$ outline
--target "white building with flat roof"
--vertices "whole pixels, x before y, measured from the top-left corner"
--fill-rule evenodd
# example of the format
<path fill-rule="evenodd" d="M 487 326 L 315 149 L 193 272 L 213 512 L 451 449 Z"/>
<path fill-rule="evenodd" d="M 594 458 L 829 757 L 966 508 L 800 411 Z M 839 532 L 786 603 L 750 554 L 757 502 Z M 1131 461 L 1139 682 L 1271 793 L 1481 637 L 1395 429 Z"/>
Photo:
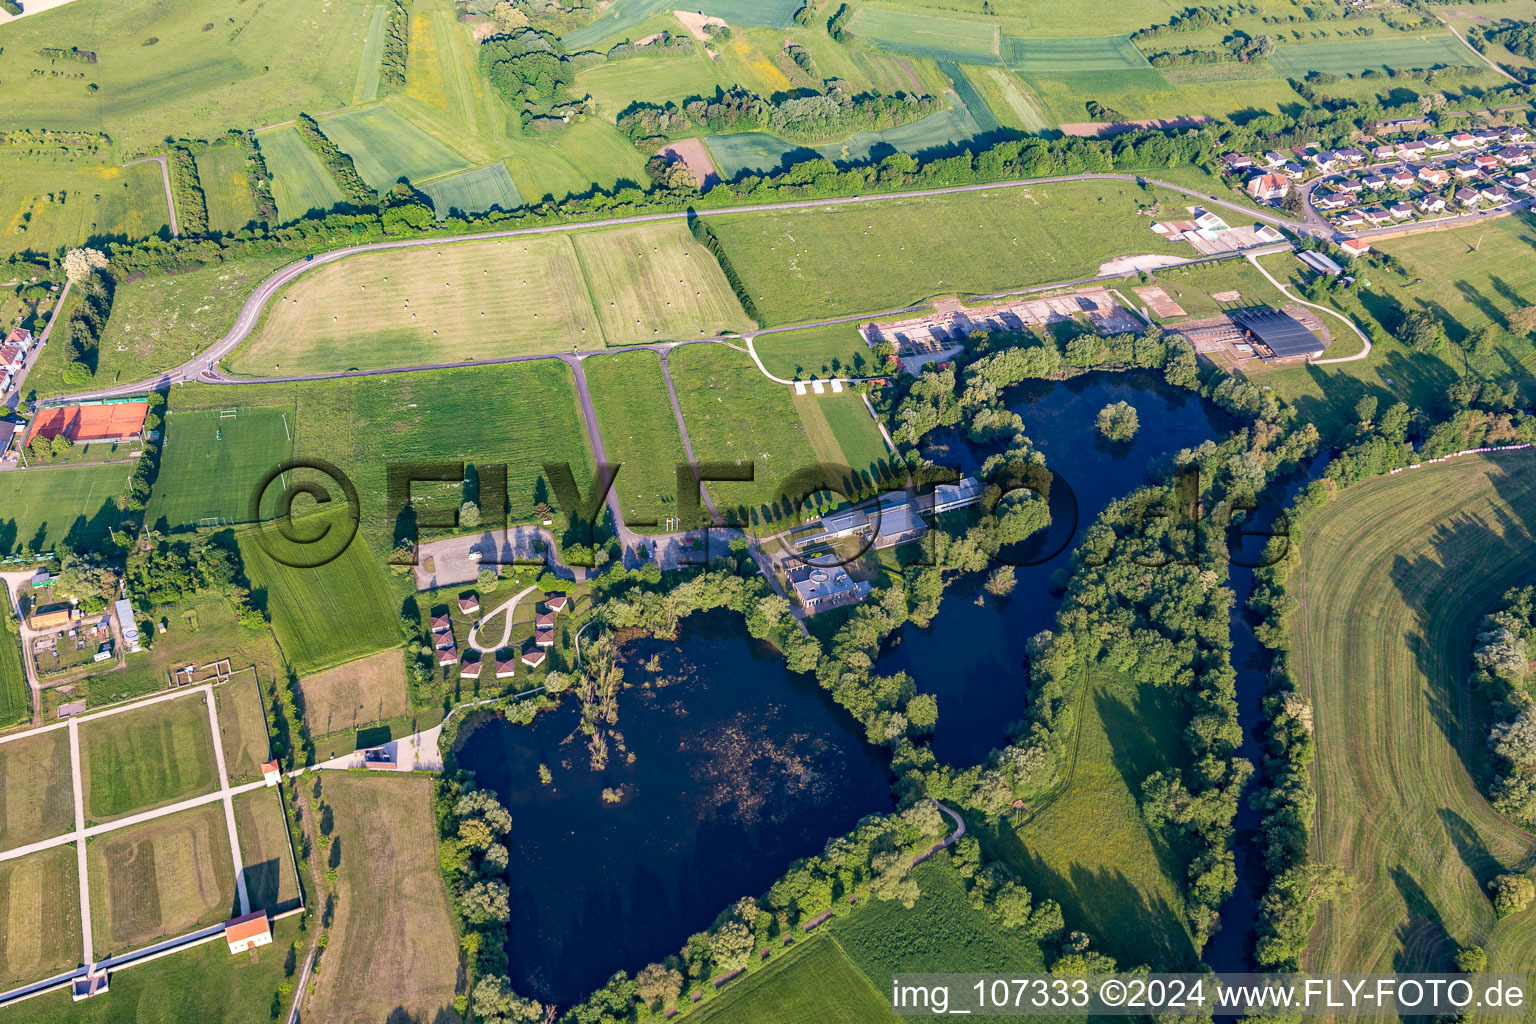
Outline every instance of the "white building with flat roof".
<path fill-rule="evenodd" d="M 128 653 L 141 651 L 139 632 L 129 601 L 123 599 L 115 602 L 115 612 L 122 635 L 124 643 Z"/>

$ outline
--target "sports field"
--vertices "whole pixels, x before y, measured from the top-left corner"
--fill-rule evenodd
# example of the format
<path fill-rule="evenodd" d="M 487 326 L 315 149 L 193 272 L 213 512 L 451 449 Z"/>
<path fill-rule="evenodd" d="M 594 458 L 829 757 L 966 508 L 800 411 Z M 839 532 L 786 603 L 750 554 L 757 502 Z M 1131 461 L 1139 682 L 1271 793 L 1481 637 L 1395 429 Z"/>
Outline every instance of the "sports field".
<path fill-rule="evenodd" d="M 410 711 L 405 675 L 403 654 L 398 650 L 386 650 L 361 659 L 337 666 L 306 677 L 300 681 L 304 717 L 311 736 L 319 737 L 403 716 Z"/>
<path fill-rule="evenodd" d="M 68 733 L 66 729 L 55 729 L 0 743 L 0 850 L 9 849 L 63 834 L 73 829 L 73 800 Z"/>
<path fill-rule="evenodd" d="M 511 210 L 524 205 L 524 201 L 513 182 L 505 164 L 500 162 L 465 171 L 418 187 L 431 199 L 438 220 L 445 220 L 454 210 L 463 213 L 481 213 L 492 209 Z"/>
<path fill-rule="evenodd" d="M 1357 41 L 1281 44 L 1270 59 L 1271 65 L 1283 75 L 1300 78 L 1313 71 L 1352 76 L 1368 69 L 1407 69 L 1443 66 L 1476 66 L 1479 62 L 1476 56 L 1448 34 L 1423 38 L 1388 36 Z"/>
<path fill-rule="evenodd" d="M 99 835 L 86 845 L 94 948 L 98 953 L 123 952 L 228 919 L 238 909 L 229 834 L 222 804 L 211 803 Z"/>
<path fill-rule="evenodd" d="M 209 227 L 211 231 L 233 233 L 245 227 L 253 218 L 255 214 L 247 178 L 247 164 L 244 147 L 232 145 L 214 145 L 197 154 L 196 162 L 208 212 Z"/>
<path fill-rule="evenodd" d="M 784 516 L 787 502 L 779 502 L 781 491 L 792 474 L 807 472 L 819 475 L 820 459 L 797 412 L 790 388 L 765 379 L 746 354 L 719 345 L 696 345 L 674 349 L 670 357 L 670 369 L 695 457 L 700 465 L 726 463 L 743 470 L 750 467 L 755 475 L 752 481 L 706 482 L 705 486 L 723 515 L 748 516 L 751 525 Z"/>
<path fill-rule="evenodd" d="M 116 501 L 126 491 L 131 465 L 116 465 L 45 468 L 7 472 L 0 480 L 0 551 L 14 552 L 23 547 L 44 552 L 63 540 L 76 550 L 96 549 L 106 538 L 121 516 Z"/>
<path fill-rule="evenodd" d="M 643 522 L 658 522 L 678 514 L 677 468 L 688 463 L 657 355 L 647 350 L 590 357 L 582 363 L 598 419 L 605 452 L 610 463 L 620 467 L 614 483 L 627 522 L 633 529 Z"/>
<path fill-rule="evenodd" d="M 380 560 L 359 534 L 336 558 L 316 568 L 295 568 L 274 559 L 258 538 L 255 527 L 245 527 L 238 534 L 240 551 L 253 591 L 253 600 L 264 607 L 272 622 L 273 632 L 289 664 L 300 674 L 310 673 L 395 646 L 400 642 L 396 607 L 390 596 Z M 306 539 L 320 536 L 321 529 L 333 529 L 342 537 L 346 510 L 344 501 L 336 514 L 328 510 L 294 519 L 293 531 Z M 277 527 L 270 527 L 261 534 L 283 560 L 300 561 L 306 557 L 305 545 L 289 545 Z"/>
<path fill-rule="evenodd" d="M 1078 738 L 1067 788 L 1016 829 L 1003 821 L 994 835 L 982 837 L 989 854 L 1010 863 L 1036 898 L 1057 899 L 1068 922 L 1094 936 L 1094 946 L 1125 964 L 1150 964 L 1154 970 L 1188 969 L 1197 958 L 1186 924 L 1181 886 L 1186 876 L 1185 863 L 1150 834 L 1137 804 L 1142 782 L 1150 773 L 1185 762 L 1182 732 L 1188 713 L 1170 696 L 1153 688 L 1101 681 L 1085 688 L 1077 715 Z"/>
<path fill-rule="evenodd" d="M 46 252 L 96 239 L 124 237 L 135 241 L 155 234 L 168 226 L 168 213 L 158 165 L 152 162 L 125 168 L 98 158 L 57 156 L 0 149 L 0 257 L 26 250 Z M 0 98 L 0 111 L 12 104 Z M 30 114 L 22 120 L 32 123 Z M 8 36 L 4 46 L 12 46 Z"/>
<path fill-rule="evenodd" d="M 846 468 L 852 472 L 834 474 L 846 495 L 856 494 L 862 488 L 876 488 L 880 479 L 893 470 L 893 458 L 860 396 L 848 391 L 840 393 L 810 394 L 794 397 L 794 403 L 811 445 L 824 465 Z"/>
<path fill-rule="evenodd" d="M 437 177 L 467 168 L 468 161 L 431 137 L 389 106 L 377 104 L 329 116 L 320 121 L 321 130 L 342 150 L 353 158 L 358 173 L 376 190 L 388 190 L 402 177 L 413 181 Z"/>
<path fill-rule="evenodd" d="M 1060 38 L 1029 38 L 1003 37 L 1002 56 L 1006 65 L 1023 72 L 1052 72 L 1131 69 L 1148 67 L 1148 62 L 1127 36 L 1084 36 Z"/>
<path fill-rule="evenodd" d="M 311 211 L 326 211 L 345 200 L 334 180 L 294 127 L 285 126 L 260 134 L 257 142 L 272 179 L 272 190 L 280 218 L 285 221 L 301 218 Z"/>
<path fill-rule="evenodd" d="M 1302 962 L 1305 970 L 1417 971 L 1442 969 L 1457 945 L 1481 945 L 1489 952 L 1490 970 L 1518 970 L 1536 960 L 1536 934 L 1529 911 L 1497 923 L 1482 886 L 1502 870 L 1529 869 L 1530 836 L 1491 810 L 1469 770 L 1486 757 L 1486 725 L 1469 682 L 1470 654 L 1481 617 L 1509 587 L 1527 583 L 1536 569 L 1530 512 L 1536 499 L 1536 459 L 1522 452 L 1499 457 L 1466 457 L 1353 487 L 1308 519 L 1299 562 L 1288 583 L 1300 604 L 1291 621 L 1291 667 L 1315 707 L 1317 820 L 1313 857 L 1341 868 L 1357 881 L 1354 893 L 1323 909 Z"/>
<path fill-rule="evenodd" d="M 724 330 L 742 331 L 755 326 L 745 315 L 714 257 L 679 223 L 659 223 L 572 235 L 575 251 L 607 344 L 617 345 L 712 336 Z"/>
<path fill-rule="evenodd" d="M 211 725 L 206 699 L 198 693 L 82 722 L 79 730 L 86 820 L 100 822 L 134 811 L 151 809 L 212 791 L 218 787 Z"/>
<path fill-rule="evenodd" d="M 860 8 L 846 27 L 861 42 L 867 42 L 883 50 L 936 58 L 977 63 L 997 63 L 999 58 L 999 27 L 992 19 L 964 19 L 910 10 L 867 5 Z"/>
<path fill-rule="evenodd" d="M 338 0 L 326 6 L 302 0 L 269 0 L 257 10 L 237 0 L 214 0 L 191 7 L 134 0 L 97 11 L 97 5 L 76 3 L 5 26 L 5 45 L 13 72 L 28 79 L 28 89 L 8 91 L 0 103 L 0 122 L 108 132 L 119 146 L 154 146 L 167 134 L 210 139 L 232 125 L 265 125 L 297 109 L 327 110 L 348 102 L 366 27 L 363 0 Z M 39 57 L 40 48 L 73 46 L 99 55 L 94 66 Z"/>
<path fill-rule="evenodd" d="M 250 512 L 251 496 L 268 472 L 291 457 L 293 449 L 292 433 L 297 425 L 295 409 L 262 406 L 230 407 L 224 410 L 171 410 L 165 418 L 163 455 L 144 521 L 165 532 L 202 526 L 229 525 L 253 521 Z M 270 515 L 275 495 L 263 510 Z"/>
<path fill-rule="evenodd" d="M 221 740 L 229 784 L 235 785 L 261 778 L 260 765 L 268 760 L 271 754 L 267 720 L 262 695 L 254 675 L 244 671 L 228 683 L 215 687 Z"/>
<path fill-rule="evenodd" d="M 262 788 L 234 796 L 233 803 L 247 892 L 253 909 L 265 909 L 279 914 L 298 905 L 299 892 L 286 819 L 278 790 Z"/>
<path fill-rule="evenodd" d="M 765 320 L 775 324 L 901 308 L 933 295 L 982 293 L 1095 275 L 1102 260 L 1132 253 L 1189 254 L 1149 230 L 1136 207 L 1158 200 L 1175 210 L 1183 207 L 1170 193 L 1112 182 L 1069 182 L 827 209 L 755 213 L 708 218 Z"/>
<path fill-rule="evenodd" d="M 0 933 L 0 987 L 41 980 L 78 966 L 83 949 L 79 908 L 78 870 L 75 846 L 71 843 L 0 863 L 0 919 L 8 925 Z"/>
<path fill-rule="evenodd" d="M 324 956 L 324 967 L 308 1006 L 314 1020 L 384 1020 L 394 1013 L 411 1020 L 450 1020 L 460 957 L 457 932 L 439 867 L 430 778 L 408 775 L 385 777 L 376 772 L 364 776 L 326 772 L 321 798 L 333 813 L 333 849 L 340 847 L 336 907 Z M 380 976 L 392 979 L 386 987 L 376 983 Z"/>
<path fill-rule="evenodd" d="M 778 958 L 772 965 L 739 981 L 692 1017 L 698 1021 L 716 1024 L 798 1024 L 815 1020 L 818 1024 L 868 1024 L 900 1020 L 891 1008 L 889 996 L 880 991 L 863 975 L 834 940 L 821 934 L 776 953 Z"/>
<path fill-rule="evenodd" d="M 601 336 L 568 235 L 491 240 L 406 250 L 386 250 L 346 259 L 303 275 L 273 298 L 255 332 L 226 361 L 232 372 L 244 374 L 310 373 L 419 364 L 450 363 L 470 359 L 568 350 L 574 344 L 600 348 Z"/>
<path fill-rule="evenodd" d="M 776 376 L 792 380 L 805 380 L 838 376 L 870 376 L 878 372 L 872 351 L 859 335 L 857 323 L 843 323 L 783 332 L 758 334 L 753 339 L 753 347 L 765 367 Z"/>

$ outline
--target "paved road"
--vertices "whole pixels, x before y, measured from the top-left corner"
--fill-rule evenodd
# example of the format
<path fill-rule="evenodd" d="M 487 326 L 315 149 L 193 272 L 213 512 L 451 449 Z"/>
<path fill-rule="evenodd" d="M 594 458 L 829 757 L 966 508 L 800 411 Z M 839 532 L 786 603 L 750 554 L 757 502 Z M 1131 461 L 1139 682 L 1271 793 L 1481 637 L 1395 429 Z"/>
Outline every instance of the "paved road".
<path fill-rule="evenodd" d="M 228 776 L 216 706 L 216 698 L 210 687 L 206 700 L 212 734 L 219 785 L 230 845 L 241 917 L 249 913 L 251 908 L 233 805 L 232 792 L 228 783 Z"/>
<path fill-rule="evenodd" d="M 308 375 L 228 380 L 218 368 L 218 362 L 233 351 L 251 332 L 272 295 L 308 270 L 366 252 L 439 246 L 466 241 L 486 241 L 555 234 L 635 224 L 686 220 L 686 210 L 538 226 L 493 232 L 366 243 L 315 255 L 275 271 L 253 291 L 225 336 L 200 355 L 154 378 L 48 400 L 48 404 L 65 404 L 72 401 L 128 395 L 180 380 L 199 380 L 212 383 L 255 383 L 321 379 L 349 374 Z M 1015 181 L 956 186 L 863 196 L 836 197 L 700 210 L 708 216 L 824 208 L 1036 186 L 1055 183 L 1102 180 L 1150 184 L 1238 212 L 1247 217 L 1298 231 L 1307 231 L 1307 225 L 1190 188 L 1139 175 L 1086 173 Z M 482 364 L 474 361 L 393 368 L 382 373 Z M 484 364 L 521 361 L 517 357 L 498 360 L 484 360 Z M 846 322 L 846 317 L 827 322 Z"/>
<path fill-rule="evenodd" d="M 1476 58 L 1490 69 L 1509 81 L 1518 85 L 1523 83 L 1490 58 L 1474 47 L 1452 23 L 1442 14 L 1436 12 L 1435 16 L 1457 39 Z"/>
<path fill-rule="evenodd" d="M 659 353 L 664 381 L 687 459 L 692 470 L 702 500 L 709 512 L 712 521 L 720 521 L 719 515 L 711 497 L 703 484 L 698 465 L 670 371 L 669 361 L 670 349 Z M 751 352 L 751 344 L 749 339 L 747 351 Z M 755 362 L 757 357 L 752 353 Z"/>
<path fill-rule="evenodd" d="M 1255 255 L 1250 254 L 1248 258 L 1252 265 L 1284 295 L 1301 305 L 1326 313 L 1348 325 L 1364 344 L 1363 351 L 1353 355 L 1313 361 L 1312 365 L 1321 365 L 1351 362 L 1366 359 L 1369 355 L 1373 346 L 1369 336 L 1349 317 L 1335 310 L 1301 299 L 1294 295 L 1259 262 Z"/>
<path fill-rule="evenodd" d="M 78 719 L 70 718 L 68 724 L 72 778 L 74 830 L 67 838 L 75 843 L 77 859 L 78 892 L 83 944 L 83 961 L 88 967 L 94 963 L 93 933 L 89 890 L 81 760 L 78 732 Z"/>
<path fill-rule="evenodd" d="M 523 597 L 538 588 L 530 585 L 479 619 L 472 627 L 466 641 L 467 646 L 482 653 L 493 653 L 508 646 L 516 607 Z M 503 615 L 503 629 L 498 641 L 489 647 L 480 642 L 478 631 L 484 622 L 499 615 Z"/>
<path fill-rule="evenodd" d="M 32 348 L 30 355 L 24 362 L 22 368 L 15 376 L 11 392 L 5 396 L 4 405 L 13 412 L 19 403 L 23 385 L 51 336 L 51 332 L 64 305 L 73 282 L 67 280 L 53 307 L 48 320 Z"/>
<path fill-rule="evenodd" d="M 129 167 L 148 162 L 155 162 L 159 164 L 167 203 L 170 233 L 174 237 L 179 237 L 179 230 L 171 185 L 168 170 L 168 164 L 165 156 L 155 156 L 133 161 L 122 166 Z"/>

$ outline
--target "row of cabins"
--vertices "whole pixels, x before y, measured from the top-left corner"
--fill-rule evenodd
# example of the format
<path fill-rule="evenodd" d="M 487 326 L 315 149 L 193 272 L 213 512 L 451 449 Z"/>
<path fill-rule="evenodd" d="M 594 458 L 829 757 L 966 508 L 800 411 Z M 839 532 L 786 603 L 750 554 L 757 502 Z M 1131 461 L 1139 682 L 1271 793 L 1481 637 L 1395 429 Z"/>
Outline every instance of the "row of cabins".
<path fill-rule="evenodd" d="M 530 668 L 539 668 L 547 658 L 546 651 L 555 645 L 555 617 L 568 609 L 570 599 L 565 595 L 551 595 L 544 600 L 544 611 L 536 614 L 533 647 L 522 653 L 519 659 L 496 657 L 495 662 L 495 677 L 499 679 L 510 678 L 515 674 L 516 659 Z M 430 625 L 438 665 L 445 668 L 458 665 L 461 677 L 479 678 L 483 661 L 478 652 L 467 651 L 461 656 L 458 649 L 450 613 L 431 616 Z M 480 608 L 477 596 L 471 594 L 461 597 L 458 602 L 461 613 L 467 616 L 478 615 Z"/>

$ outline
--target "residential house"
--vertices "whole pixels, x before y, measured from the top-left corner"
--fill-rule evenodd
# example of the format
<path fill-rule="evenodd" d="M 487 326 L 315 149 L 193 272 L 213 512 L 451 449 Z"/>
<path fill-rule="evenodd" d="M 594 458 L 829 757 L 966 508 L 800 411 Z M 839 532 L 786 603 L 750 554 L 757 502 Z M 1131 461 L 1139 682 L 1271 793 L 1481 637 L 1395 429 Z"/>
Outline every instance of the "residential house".
<path fill-rule="evenodd" d="M 455 647 L 450 646 L 446 648 L 440 648 L 437 652 L 437 664 L 441 667 L 450 667 L 459 664 L 460 658 L 458 653 Z"/>
<path fill-rule="evenodd" d="M 1454 134 L 1449 138 L 1452 145 L 1459 149 L 1465 149 L 1473 147 L 1477 145 L 1477 138 L 1468 132 L 1463 131 Z"/>
<path fill-rule="evenodd" d="M 266 909 L 249 913 L 226 922 L 224 926 L 224 936 L 231 954 L 236 954 L 272 943 L 271 929 Z"/>
<path fill-rule="evenodd" d="M 1518 165 L 1524 165 L 1530 163 L 1530 156 L 1528 152 L 1522 149 L 1514 147 L 1505 147 L 1495 154 L 1500 163 L 1507 166 Z"/>
<path fill-rule="evenodd" d="M 495 669 L 495 677 L 498 679 L 504 679 L 513 677 L 515 673 L 516 658 L 508 657 L 504 659 L 498 656 L 496 660 Z"/>
<path fill-rule="evenodd" d="M 1470 207 L 1476 206 L 1480 201 L 1481 197 L 1477 189 L 1463 187 L 1456 191 L 1454 197 L 1457 202 L 1463 206 Z"/>
<path fill-rule="evenodd" d="M 1287 163 L 1287 159 L 1284 155 L 1273 151 L 1264 154 L 1264 162 L 1266 167 L 1270 169 L 1276 169 L 1282 167 Z"/>
<path fill-rule="evenodd" d="M 537 630 L 535 636 L 535 646 L 541 648 L 546 648 L 553 647 L 555 643 L 554 630 Z"/>
<path fill-rule="evenodd" d="M 477 596 L 472 594 L 458 598 L 458 604 L 461 614 L 468 615 L 478 615 L 480 608 Z"/>
<path fill-rule="evenodd" d="M 790 587 L 799 603 L 811 614 L 857 602 L 868 596 L 872 586 L 867 582 L 853 580 L 842 567 L 797 566 L 787 574 Z"/>
<path fill-rule="evenodd" d="M 1474 158 L 1473 163 L 1479 168 L 1490 172 L 1497 168 L 1500 164 L 1499 156 L 1489 153 L 1480 154 Z"/>
<path fill-rule="evenodd" d="M 1499 205 L 1506 204 L 1512 200 L 1512 196 L 1507 190 L 1500 186 L 1496 185 L 1491 185 L 1482 187 L 1481 194 L 1484 199 Z"/>
<path fill-rule="evenodd" d="M 1486 144 L 1496 143 L 1501 140 L 1502 135 L 1499 130 L 1491 128 L 1480 128 L 1472 130 L 1472 133 L 1479 143 Z"/>
<path fill-rule="evenodd" d="M 545 598 L 544 604 L 547 610 L 556 614 L 566 611 L 569 600 L 566 595 L 551 595 Z"/>
<path fill-rule="evenodd" d="M 1429 137 L 1424 140 L 1427 149 L 1432 152 L 1444 152 L 1448 151 L 1452 148 L 1452 144 L 1443 136 L 1435 135 Z"/>
<path fill-rule="evenodd" d="M 1522 143 L 1526 141 L 1531 137 L 1529 131 L 1525 126 L 1515 125 L 1509 127 L 1505 133 L 1505 137 L 1512 142 Z"/>
<path fill-rule="evenodd" d="M 1288 162 L 1283 167 L 1283 172 L 1288 179 L 1295 181 L 1300 180 L 1306 176 L 1306 169 L 1303 165 L 1293 162 Z"/>
<path fill-rule="evenodd" d="M 1362 191 L 1364 186 L 1362 182 L 1355 180 L 1347 179 L 1343 179 L 1334 183 L 1333 187 L 1338 191 L 1353 196 L 1359 195 Z"/>
<path fill-rule="evenodd" d="M 1453 166 L 1451 170 L 1454 177 L 1461 180 L 1465 180 L 1477 177 L 1482 172 L 1476 165 L 1468 163 L 1464 163 Z"/>
<path fill-rule="evenodd" d="M 520 659 L 523 664 L 531 668 L 538 668 L 546 659 L 546 654 L 543 650 L 533 649 L 523 653 Z"/>
<path fill-rule="evenodd" d="M 430 619 L 430 628 L 433 633 L 451 632 L 452 628 L 452 623 L 451 616 L 446 612 L 440 615 L 432 615 Z"/>
<path fill-rule="evenodd" d="M 1346 212 L 1339 217 L 1338 224 L 1344 227 L 1356 227 L 1365 223 L 1365 217 L 1359 210 L 1352 210 Z"/>
<path fill-rule="evenodd" d="M 1389 212 L 1394 219 L 1406 219 L 1411 217 L 1413 212 L 1411 206 L 1405 202 L 1400 201 L 1392 204 L 1389 208 Z"/>
<path fill-rule="evenodd" d="M 1417 199 L 1417 204 L 1423 213 L 1432 213 L 1441 212 L 1446 209 L 1446 203 L 1445 199 L 1438 195 L 1432 194 L 1427 194 Z"/>
<path fill-rule="evenodd" d="M 1311 199 L 1313 207 L 1320 210 L 1330 210 L 1341 209 L 1349 204 L 1349 198 L 1343 194 L 1330 192 L 1314 193 Z"/>
<path fill-rule="evenodd" d="M 1250 178 L 1246 187 L 1252 197 L 1260 201 L 1268 201 L 1282 199 L 1290 192 L 1290 181 L 1282 174 L 1261 174 Z"/>
<path fill-rule="evenodd" d="M 1340 247 L 1352 257 L 1359 257 L 1372 250 L 1369 242 L 1361 239 L 1348 239 L 1340 243 Z"/>
<path fill-rule="evenodd" d="M 1450 173 L 1443 168 L 1426 166 L 1420 169 L 1417 175 L 1419 179 L 1427 184 L 1438 187 L 1450 181 Z"/>
<path fill-rule="evenodd" d="M 1369 175 L 1361 180 L 1361 184 L 1365 189 L 1373 191 L 1379 191 L 1385 189 L 1387 182 L 1386 178 L 1380 175 Z"/>
<path fill-rule="evenodd" d="M 1336 151 L 1335 156 L 1338 160 L 1352 164 L 1356 164 L 1363 163 L 1366 158 L 1366 154 L 1357 148 L 1352 147 L 1348 147 Z"/>
<path fill-rule="evenodd" d="M 1392 219 L 1391 215 L 1386 209 L 1379 207 L 1372 207 L 1362 211 L 1364 218 L 1374 225 L 1379 226 L 1388 222 Z"/>
<path fill-rule="evenodd" d="M 475 652 L 467 650 L 460 662 L 460 678 L 477 679 L 480 674 L 483 659 Z"/>
<path fill-rule="evenodd" d="M 1425 155 L 1428 149 L 1427 143 L 1422 140 L 1411 140 L 1400 145 L 1398 148 L 1399 153 L 1408 158 L 1421 157 Z"/>
<path fill-rule="evenodd" d="M 1373 158 L 1379 161 L 1391 160 L 1397 154 L 1397 146 L 1386 144 L 1382 144 L 1374 147 L 1372 151 Z"/>
<path fill-rule="evenodd" d="M 1253 168 L 1254 162 L 1250 157 L 1237 153 L 1227 153 L 1220 158 L 1229 173 L 1239 173 Z"/>
<path fill-rule="evenodd" d="M 1390 172 L 1387 176 L 1389 182 L 1394 186 L 1400 188 L 1406 188 L 1411 185 L 1416 180 L 1413 172 L 1405 168 L 1399 168 Z"/>
<path fill-rule="evenodd" d="M 553 613 L 545 612 L 536 615 L 535 622 L 536 630 L 553 630 L 555 623 L 555 617 Z"/>
<path fill-rule="evenodd" d="M 1325 150 L 1312 154 L 1307 158 L 1320 173 L 1327 173 L 1333 169 L 1337 162 L 1337 158 L 1333 152 Z"/>

